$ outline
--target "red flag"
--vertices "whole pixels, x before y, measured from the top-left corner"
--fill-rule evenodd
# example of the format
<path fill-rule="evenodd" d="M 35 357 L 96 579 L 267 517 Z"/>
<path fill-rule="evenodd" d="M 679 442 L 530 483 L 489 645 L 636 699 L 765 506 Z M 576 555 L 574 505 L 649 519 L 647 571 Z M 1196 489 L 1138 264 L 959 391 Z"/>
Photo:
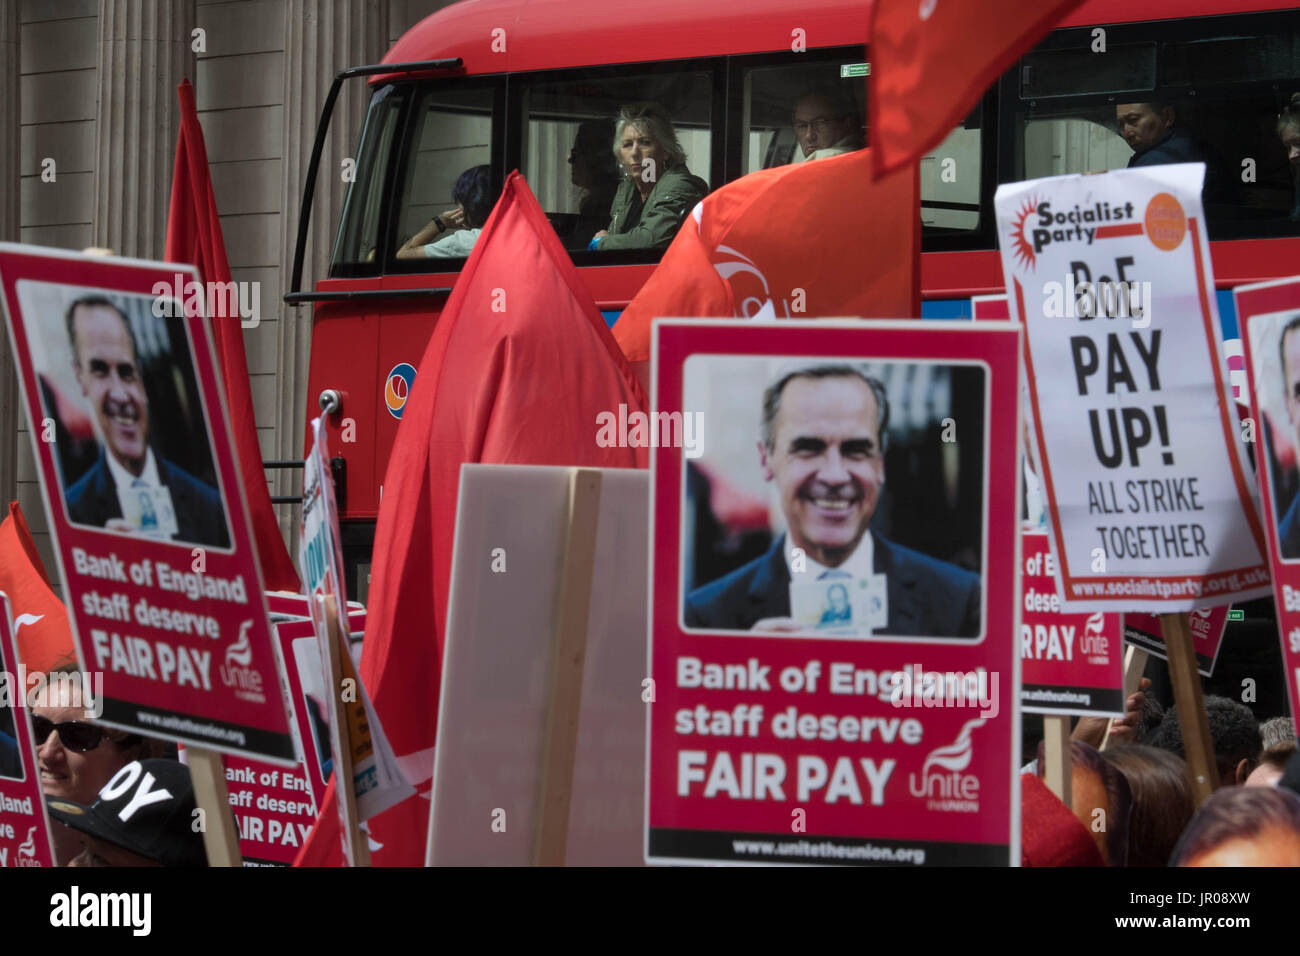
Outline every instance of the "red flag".
<path fill-rule="evenodd" d="M 925 0 L 875 0 L 869 34 L 871 65 L 868 90 L 872 113 L 871 144 L 875 153 L 876 177 L 915 164 L 967 116 L 991 84 L 1082 0 L 1000 0 L 996 3 Z"/>
<path fill-rule="evenodd" d="M 18 650 L 23 664 L 30 672 L 75 671 L 79 669 L 70 629 L 66 608 L 52 589 L 31 535 L 17 502 L 11 502 L 7 518 L 0 525 L 0 590 L 9 596 Z M 12 669 L 16 662 L 8 662 Z"/>
<path fill-rule="evenodd" d="M 647 467 L 649 454 L 645 448 L 603 448 L 596 445 L 597 415 L 623 405 L 644 411 L 646 399 L 523 176 L 513 172 L 448 301 L 420 363 L 387 468 L 373 554 L 373 572 L 360 673 L 396 754 L 418 794 L 370 821 L 375 865 L 420 865 L 424 861 L 446 613 L 460 470 L 465 462 L 602 467 Z M 300 866 L 336 863 L 342 859 L 332 784 L 314 829 L 296 862 Z"/>
<path fill-rule="evenodd" d="M 211 318 L 217 356 L 223 380 L 231 428 L 266 590 L 300 591 L 300 579 L 286 547 L 272 509 L 257 434 L 242 332 L 237 315 Z M 196 265 L 201 281 L 223 283 L 232 282 L 220 222 L 211 183 L 203 135 L 196 111 L 193 87 L 186 79 L 179 85 L 180 125 L 169 210 L 165 260 Z"/>
<path fill-rule="evenodd" d="M 787 318 L 847 316 L 907 318 L 919 315 L 919 255 L 918 182 L 914 165 L 883 181 L 871 181 L 869 150 L 765 170 L 745 176 L 707 196 L 688 217 L 657 268 L 614 326 L 614 335 L 629 362 L 649 361 L 651 321 L 656 317 L 748 317 Z"/>

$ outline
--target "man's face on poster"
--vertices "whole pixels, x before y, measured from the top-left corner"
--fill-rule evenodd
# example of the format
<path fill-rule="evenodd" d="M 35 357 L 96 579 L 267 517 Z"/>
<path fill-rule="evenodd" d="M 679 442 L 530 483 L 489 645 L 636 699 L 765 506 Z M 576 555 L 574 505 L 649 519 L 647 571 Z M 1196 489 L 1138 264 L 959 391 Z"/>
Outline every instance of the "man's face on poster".
<path fill-rule="evenodd" d="M 1282 343 L 1283 373 L 1285 380 L 1287 415 L 1297 436 L 1297 448 L 1300 449 L 1300 329 L 1292 329 L 1285 332 Z"/>
<path fill-rule="evenodd" d="M 770 450 L 760 442 L 760 457 L 765 479 L 776 484 L 792 542 L 821 564 L 835 567 L 852 554 L 867 529 L 876 507 L 884 477 L 878 406 L 872 389 L 857 376 L 837 376 L 822 378 L 794 377 L 785 385 L 773 426 L 773 446 Z"/>
<path fill-rule="evenodd" d="M 132 339 L 122 316 L 113 308 L 101 305 L 82 305 L 75 310 L 73 321 L 76 378 L 90 403 L 109 452 L 132 474 L 139 475 L 143 470 L 147 449 L 148 403 Z"/>

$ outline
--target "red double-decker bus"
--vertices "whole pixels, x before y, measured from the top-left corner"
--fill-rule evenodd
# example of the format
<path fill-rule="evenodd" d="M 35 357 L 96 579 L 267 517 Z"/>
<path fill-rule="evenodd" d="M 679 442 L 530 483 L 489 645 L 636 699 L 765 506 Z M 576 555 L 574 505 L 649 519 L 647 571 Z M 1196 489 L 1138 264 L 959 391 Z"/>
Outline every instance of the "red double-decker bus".
<path fill-rule="evenodd" d="M 332 388 L 342 397 L 341 413 L 331 417 L 331 446 L 345 493 L 340 512 L 353 593 L 363 594 L 383 476 L 410 383 L 464 258 L 397 255 L 437 212 L 452 209 L 454 184 L 469 170 L 488 177 L 492 199 L 509 171 L 518 167 L 547 212 L 593 298 L 611 325 L 648 278 L 663 248 L 587 249 L 610 188 L 614 118 L 625 103 L 655 101 L 669 114 L 690 170 L 712 189 L 758 169 L 802 159 L 807 129 L 829 122 L 800 104 L 835 101 L 837 114 L 851 116 L 853 146 L 870 141 L 868 4 L 858 0 L 716 0 L 710 4 L 670 0 L 646 6 L 571 0 L 478 0 L 445 8 L 413 27 L 380 63 L 340 72 L 329 104 L 344 82 L 369 83 L 370 99 L 356 154 L 355 175 L 338 223 L 301 221 L 289 304 L 313 309 L 308 404 Z M 1300 15 L 1288 2 L 1211 0 L 1095 1 L 1085 4 L 985 92 L 978 105 L 921 164 L 923 318 L 969 317 L 969 297 L 1002 291 L 992 199 L 999 182 L 1125 166 L 1133 152 L 1117 130 L 1117 105 L 1158 102 L 1175 108 L 1180 126 L 1204 146 L 1221 189 L 1205 203 L 1228 349 L 1238 338 L 1231 286 L 1296 273 L 1300 248 L 1295 172 L 1275 131 L 1278 112 L 1300 88 Z M 308 229 L 334 234 L 330 273 L 309 290 L 299 288 Z M 328 104 L 319 129 L 304 209 L 308 209 L 330 115 Z M 339 428 L 354 423 L 353 441 L 341 441 Z"/>

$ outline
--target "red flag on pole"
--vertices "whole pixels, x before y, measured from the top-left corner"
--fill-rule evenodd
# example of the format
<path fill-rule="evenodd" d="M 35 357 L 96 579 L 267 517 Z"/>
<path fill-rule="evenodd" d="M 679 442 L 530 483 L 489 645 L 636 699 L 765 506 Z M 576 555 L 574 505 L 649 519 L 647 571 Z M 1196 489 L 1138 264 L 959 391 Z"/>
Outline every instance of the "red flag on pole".
<path fill-rule="evenodd" d="M 765 170 L 745 176 L 707 196 L 688 217 L 661 262 L 614 326 L 614 335 L 629 362 L 649 361 L 651 322 L 656 317 L 709 317 L 794 318 L 843 316 L 906 318 L 919 315 L 919 255 L 918 180 L 914 165 L 882 181 L 871 181 L 869 150 Z"/>
<path fill-rule="evenodd" d="M 875 0 L 869 33 L 871 134 L 876 177 L 915 164 L 942 140 L 972 109 L 993 82 L 1082 0 L 1000 0 L 984 4 L 973 0 Z"/>
<path fill-rule="evenodd" d="M 18 651 L 28 672 L 74 671 L 79 669 L 65 606 L 52 589 L 28 527 L 17 503 L 11 502 L 6 519 L 0 523 L 0 590 L 9 596 Z M 10 668 L 16 667 L 16 662 L 8 662 Z M 18 688 L 19 694 L 26 688 Z"/>
<path fill-rule="evenodd" d="M 465 462 L 602 467 L 647 467 L 648 449 L 598 446 L 596 420 L 600 411 L 645 410 L 645 397 L 524 178 L 513 172 L 450 297 L 420 363 L 387 468 L 376 533 L 361 676 L 405 774 L 418 794 L 370 821 L 374 865 L 419 865 L 424 862 L 443 647 L 460 469 Z M 296 865 L 330 865 L 342 861 L 333 782 Z"/>
<path fill-rule="evenodd" d="M 300 581 L 273 513 L 258 441 L 240 318 L 239 314 L 210 317 L 235 446 L 265 585 L 268 590 L 300 591 Z M 195 264 L 202 281 L 226 284 L 232 281 L 210 178 L 203 133 L 198 119 L 192 85 L 186 79 L 179 85 L 180 125 L 169 210 L 165 257 L 166 261 Z"/>

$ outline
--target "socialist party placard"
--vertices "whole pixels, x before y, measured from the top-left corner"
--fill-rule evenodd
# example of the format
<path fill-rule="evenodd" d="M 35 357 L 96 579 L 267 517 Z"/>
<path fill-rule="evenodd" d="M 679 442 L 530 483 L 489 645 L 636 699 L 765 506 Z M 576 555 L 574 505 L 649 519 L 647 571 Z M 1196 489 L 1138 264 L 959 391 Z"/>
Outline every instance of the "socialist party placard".
<path fill-rule="evenodd" d="M 1200 195 L 1204 167 L 1199 163 L 1136 168 L 1097 175 L 1062 176 L 1000 186 L 996 200 L 1001 255 L 1012 315 L 1026 325 L 1025 364 L 1032 405 L 1033 439 L 1038 449 L 1064 609 L 1072 612 L 1117 611 L 1178 612 L 1267 594 L 1269 581 L 1263 528 L 1257 512 L 1255 486 L 1240 438 L 1235 406 L 1221 362 L 1221 335 Z"/>
<path fill-rule="evenodd" d="M 751 326 L 727 322 L 663 320 L 654 324 L 655 422 L 659 435 L 652 457 L 651 633 L 649 650 L 646 857 L 649 862 L 876 865 L 1006 864 L 1018 858 L 1018 511 L 1019 330 L 1010 323 L 822 322 Z"/>
<path fill-rule="evenodd" d="M 1286 681 L 1292 714 L 1300 713 L 1300 275 L 1282 280 L 1238 287 L 1234 294 L 1248 366 L 1251 415 L 1246 436 L 1253 444 L 1261 485 L 1264 520 L 1267 529 L 1273 589 Z"/>
<path fill-rule="evenodd" d="M 296 762 L 286 705 L 280 687 L 278 652 L 272 639 L 210 331 L 199 310 L 204 296 L 187 292 L 182 303 L 173 290 L 201 290 L 192 267 L 72 254 L 26 246 L 0 245 L 0 294 L 21 379 L 21 389 L 42 492 L 83 671 L 103 677 L 102 722 L 122 729 L 291 765 Z"/>
<path fill-rule="evenodd" d="M 8 597 L 0 591 L 0 867 L 49 867 L 55 864 L 49 836 L 50 826 L 36 761 L 37 742 L 33 740 L 30 720 L 32 707 L 38 705 L 78 707 L 89 717 L 91 700 L 83 699 L 83 687 L 77 680 L 29 683 L 17 652 Z"/>
<path fill-rule="evenodd" d="M 1036 530 L 1022 531 L 1021 701 L 1023 711 L 1034 713 L 1123 717 L 1124 713 L 1123 670 L 1121 615 L 1114 613 L 1064 614 L 1055 587 L 1054 561 L 1046 533 Z"/>

